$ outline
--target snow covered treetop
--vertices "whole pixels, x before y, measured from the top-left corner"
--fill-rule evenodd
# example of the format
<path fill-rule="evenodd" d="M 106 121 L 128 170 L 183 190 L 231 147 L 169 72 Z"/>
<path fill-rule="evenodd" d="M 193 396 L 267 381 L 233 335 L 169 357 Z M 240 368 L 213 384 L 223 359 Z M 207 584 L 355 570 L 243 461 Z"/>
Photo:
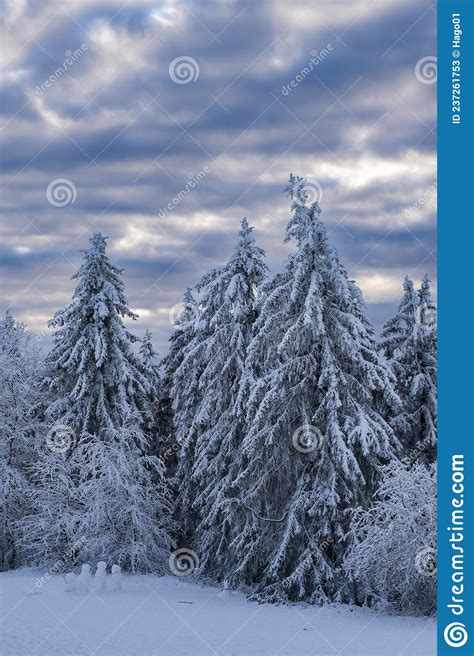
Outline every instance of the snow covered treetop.
<path fill-rule="evenodd" d="M 311 182 L 300 176 L 295 176 L 290 172 L 289 182 L 284 190 L 293 201 L 292 210 L 299 206 L 306 207 L 306 203 L 310 203 L 310 207 L 315 214 L 319 215 L 321 211 L 318 200 L 310 201 L 316 195 L 321 192 L 319 184 Z"/>
<path fill-rule="evenodd" d="M 403 288 L 405 292 L 412 292 L 414 287 L 413 282 L 408 276 L 407 274 L 404 279 Z"/>
<path fill-rule="evenodd" d="M 335 255 L 335 251 L 329 244 L 327 240 L 326 229 L 323 223 L 320 219 L 321 210 L 318 201 L 310 202 L 312 198 L 315 198 L 321 194 L 321 190 L 319 184 L 308 181 L 304 178 L 290 174 L 289 182 L 285 189 L 286 193 L 293 201 L 291 207 L 292 215 L 287 225 L 285 238 L 285 242 L 294 240 L 300 249 L 303 243 L 312 244 L 325 244 L 329 252 Z"/>
<path fill-rule="evenodd" d="M 73 295 L 73 301 L 66 308 L 55 313 L 54 317 L 47 324 L 52 327 L 62 326 L 69 322 L 76 316 L 82 316 L 85 322 L 88 323 L 88 317 L 94 315 L 96 319 L 103 321 L 114 313 L 133 320 L 139 318 L 127 306 L 127 302 L 124 295 L 124 284 L 120 277 L 124 270 L 111 264 L 106 254 L 107 238 L 99 232 L 90 237 L 91 248 L 81 251 L 84 255 L 82 264 L 71 279 L 79 280 Z"/>
<path fill-rule="evenodd" d="M 106 246 L 106 242 L 108 238 L 108 237 L 103 236 L 101 232 L 96 232 L 98 233 L 93 233 L 92 237 L 90 239 L 91 245 L 92 243 L 93 248 L 103 253 L 105 252 Z"/>
<path fill-rule="evenodd" d="M 423 278 L 419 292 L 420 301 L 423 301 L 429 304 L 432 304 L 431 293 L 431 289 L 430 280 L 428 274 L 425 274 L 424 278 Z"/>

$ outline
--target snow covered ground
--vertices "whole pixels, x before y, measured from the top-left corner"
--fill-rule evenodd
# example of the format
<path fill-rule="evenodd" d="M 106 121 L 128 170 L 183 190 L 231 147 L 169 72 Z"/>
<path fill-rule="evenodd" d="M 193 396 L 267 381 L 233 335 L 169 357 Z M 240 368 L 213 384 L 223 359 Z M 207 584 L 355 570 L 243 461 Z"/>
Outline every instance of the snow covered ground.
<path fill-rule="evenodd" d="M 211 587 L 203 587 L 184 578 L 147 576 L 123 576 L 123 591 L 94 593 L 65 592 L 63 576 L 55 575 L 38 587 L 36 580 L 44 574 L 27 568 L 19 571 L 0 574 L 2 623 L 0 655 L 5 656 L 106 656 L 347 656 L 435 656 L 435 623 L 432 619 L 385 616 L 371 611 L 338 606 L 322 608 L 301 605 L 289 607 L 264 605 L 249 602 L 240 594 L 220 591 Z"/>

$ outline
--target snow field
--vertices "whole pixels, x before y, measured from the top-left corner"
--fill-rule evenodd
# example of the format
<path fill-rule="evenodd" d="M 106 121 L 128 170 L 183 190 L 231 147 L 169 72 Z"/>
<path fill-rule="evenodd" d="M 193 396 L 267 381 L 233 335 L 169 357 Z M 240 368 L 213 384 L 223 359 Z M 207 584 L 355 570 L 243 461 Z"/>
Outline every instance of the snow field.
<path fill-rule="evenodd" d="M 433 619 L 389 616 L 363 609 L 340 606 L 319 607 L 306 605 L 280 606 L 250 603 L 240 594 L 200 585 L 182 577 L 143 575 L 123 575 L 122 592 L 65 592 L 65 580 L 60 574 L 45 579 L 44 572 L 24 569 L 0 574 L 2 623 L 1 632 L 1 656 L 284 656 L 435 656 L 435 623 Z"/>

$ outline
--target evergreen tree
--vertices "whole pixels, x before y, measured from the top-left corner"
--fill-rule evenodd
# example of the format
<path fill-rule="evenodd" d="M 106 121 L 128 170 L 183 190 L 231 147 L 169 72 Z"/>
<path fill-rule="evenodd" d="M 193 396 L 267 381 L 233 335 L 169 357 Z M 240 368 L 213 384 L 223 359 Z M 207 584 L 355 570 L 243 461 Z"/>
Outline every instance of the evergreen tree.
<path fill-rule="evenodd" d="M 160 373 L 160 369 L 158 361 L 158 355 L 152 343 L 152 333 L 147 329 L 141 342 L 139 350 L 139 354 L 142 362 L 158 382 L 161 378 Z"/>
<path fill-rule="evenodd" d="M 0 540 L 0 569 L 7 569 L 20 565 L 23 556 L 19 551 L 19 535 L 17 523 L 28 513 L 32 487 L 29 478 L 29 469 L 34 458 L 36 446 L 36 435 L 41 434 L 42 424 L 38 409 L 40 398 L 40 360 L 38 350 L 32 347 L 30 335 L 23 324 L 16 322 L 9 311 L 0 323 L 0 370 L 1 374 L 0 409 L 0 495 L 1 499 L 0 510 L 1 533 Z"/>
<path fill-rule="evenodd" d="M 437 424 L 437 308 L 432 299 L 429 279 L 426 273 L 418 292 L 419 306 L 418 318 L 419 322 L 419 336 L 422 347 L 418 355 L 419 371 L 413 382 L 412 396 L 417 407 L 416 420 L 419 430 L 420 445 L 427 448 L 424 459 L 429 462 L 435 462 L 436 458 Z"/>
<path fill-rule="evenodd" d="M 290 255 L 282 270 L 263 285 L 258 305 L 259 315 L 255 324 L 255 335 L 249 346 L 246 366 L 251 372 L 244 384 L 249 429 L 240 449 L 239 475 L 233 485 L 240 490 L 235 499 L 241 514 L 231 549 L 231 585 L 257 584 L 257 599 L 322 601 L 331 598 L 352 599 L 350 591 L 341 584 L 340 567 L 346 547 L 350 508 L 365 505 L 374 489 L 381 463 L 392 457 L 397 446 L 393 431 L 377 410 L 378 396 L 397 408 L 399 401 L 393 387 L 393 376 L 377 351 L 372 328 L 367 319 L 361 292 L 348 277 L 328 239 L 318 203 L 306 206 L 305 180 L 291 176 L 288 191 L 293 201 L 293 215 L 288 224 L 286 238 L 296 242 L 297 251 Z"/>
<path fill-rule="evenodd" d="M 97 232 L 91 239 L 91 247 L 84 252 L 84 261 L 75 277 L 78 281 L 72 301 L 66 308 L 56 313 L 50 324 L 58 329 L 54 337 L 54 346 L 47 359 L 48 372 L 47 383 L 55 397 L 46 414 L 54 422 L 49 432 L 49 449 L 36 471 L 38 486 L 35 514 L 25 519 L 24 527 L 32 526 L 31 534 L 41 535 L 34 525 L 43 526 L 53 517 L 53 523 L 49 530 L 51 543 L 61 556 L 81 537 L 81 557 L 105 559 L 113 556 L 120 564 L 133 570 L 157 569 L 171 544 L 170 523 L 171 499 L 160 460 L 149 454 L 151 425 L 153 421 L 152 395 L 156 381 L 154 374 L 133 350 L 134 336 L 124 327 L 123 318 L 138 318 L 128 308 L 120 275 L 122 271 L 111 264 L 106 254 L 106 238 Z M 64 507 L 58 506 L 58 487 L 54 480 L 60 481 L 65 491 Z M 41 553 L 41 544 L 36 544 L 36 550 Z"/>
<path fill-rule="evenodd" d="M 124 294 L 124 285 L 120 277 L 123 271 L 111 264 L 106 254 L 106 238 L 97 232 L 91 239 L 91 248 L 84 251 L 84 260 L 78 272 L 72 278 L 79 280 L 70 304 L 55 314 L 49 325 L 57 329 L 54 338 L 54 346 L 47 359 L 50 374 L 47 381 L 56 399 L 49 408 L 49 415 L 52 420 L 59 419 L 77 433 L 79 443 L 87 434 L 95 434 L 100 438 L 102 432 L 122 427 L 123 414 L 133 414 L 136 410 L 145 418 L 151 419 L 150 396 L 154 381 L 131 346 L 137 339 L 124 326 L 123 319 L 137 320 L 137 316 L 129 310 Z"/>
<path fill-rule="evenodd" d="M 170 346 L 167 354 L 163 359 L 162 363 L 165 373 L 165 379 L 170 392 L 173 382 L 173 378 L 174 374 L 179 367 L 183 359 L 185 350 L 194 336 L 195 326 L 199 317 L 199 311 L 198 304 L 194 298 L 192 288 L 188 287 L 183 296 L 183 301 L 174 325 L 174 330 L 169 339 Z"/>
<path fill-rule="evenodd" d="M 255 316 L 254 304 L 258 287 L 267 269 L 263 261 L 264 253 L 256 244 L 248 220 L 243 219 L 235 248 L 227 264 L 211 271 L 203 277 L 197 288 L 201 295 L 198 337 L 184 351 L 183 370 L 197 369 L 200 373 L 198 383 L 199 396 L 191 428 L 182 449 L 179 470 L 179 479 L 181 494 L 181 511 L 188 517 L 195 517 L 193 543 L 201 559 L 201 571 L 221 579 L 226 571 L 227 544 L 235 537 L 234 509 L 238 511 L 232 501 L 236 493 L 233 482 L 237 475 L 236 466 L 238 449 L 245 435 L 244 415 L 239 391 L 245 372 L 246 352 L 252 336 L 252 329 Z"/>
<path fill-rule="evenodd" d="M 414 462 L 420 458 L 426 462 L 433 462 L 435 458 L 436 436 L 436 388 L 437 366 L 436 345 L 437 341 L 436 328 L 436 308 L 431 297 L 429 278 L 425 276 L 420 290 L 416 293 L 412 281 L 406 276 L 403 287 L 404 291 L 397 313 L 383 326 L 380 348 L 387 359 L 397 381 L 397 390 L 403 401 L 402 410 L 391 419 L 391 424 L 405 447 L 405 457 Z"/>
<path fill-rule="evenodd" d="M 183 395 L 181 393 L 179 384 L 174 387 L 175 375 L 183 361 L 185 351 L 195 334 L 195 328 L 199 313 L 198 305 L 193 296 L 191 287 L 187 289 L 183 297 L 183 302 L 175 323 L 174 330 L 169 339 L 169 350 L 161 363 L 164 373 L 162 392 L 158 400 L 160 415 L 163 421 L 164 433 L 169 436 L 167 447 L 164 452 L 165 461 L 169 472 L 174 475 L 178 465 L 178 456 L 181 446 L 181 442 L 186 438 L 186 430 L 183 431 L 184 421 L 189 422 L 188 407 L 192 409 L 192 404 L 188 402 L 185 386 L 185 379 L 181 380 Z"/>
<path fill-rule="evenodd" d="M 151 388 L 148 397 L 151 410 L 152 418 L 147 418 L 146 425 L 146 429 L 147 433 L 150 437 L 150 452 L 155 455 L 161 457 L 166 449 L 169 435 L 168 416 L 162 404 L 163 390 L 163 384 L 161 368 L 158 355 L 153 345 L 151 332 L 147 329 L 145 332 L 139 348 L 139 357 L 146 371 L 147 377 L 151 384 Z"/>

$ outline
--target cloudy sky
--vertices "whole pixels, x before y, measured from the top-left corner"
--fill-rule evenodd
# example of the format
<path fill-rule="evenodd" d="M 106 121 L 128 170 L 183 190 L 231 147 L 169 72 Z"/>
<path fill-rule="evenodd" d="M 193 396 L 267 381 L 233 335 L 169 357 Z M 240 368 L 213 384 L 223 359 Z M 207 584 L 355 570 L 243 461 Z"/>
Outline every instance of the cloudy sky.
<path fill-rule="evenodd" d="M 69 300 L 75 284 L 71 280 L 92 232 L 100 230 L 109 236 L 109 255 L 123 269 L 129 305 L 141 316 L 135 327 L 137 334 L 150 327 L 162 353 L 171 330 L 170 309 L 180 302 L 185 286 L 196 284 L 206 270 L 225 261 L 232 249 L 240 218 L 247 216 L 274 272 L 292 247 L 282 243 L 290 203 L 282 192 L 290 171 L 306 177 L 320 202 L 329 233 L 350 275 L 361 287 L 377 330 L 396 306 L 405 273 L 419 282 L 426 271 L 434 280 L 436 263 L 435 194 L 435 9 L 431 1 L 393 0 L 268 0 L 259 2 L 238 0 L 134 2 L 7 0 L 2 3 L 4 36 L 1 56 L 3 69 L 1 186 L 2 190 L 2 311 L 9 309 L 48 342 L 46 320 Z"/>

